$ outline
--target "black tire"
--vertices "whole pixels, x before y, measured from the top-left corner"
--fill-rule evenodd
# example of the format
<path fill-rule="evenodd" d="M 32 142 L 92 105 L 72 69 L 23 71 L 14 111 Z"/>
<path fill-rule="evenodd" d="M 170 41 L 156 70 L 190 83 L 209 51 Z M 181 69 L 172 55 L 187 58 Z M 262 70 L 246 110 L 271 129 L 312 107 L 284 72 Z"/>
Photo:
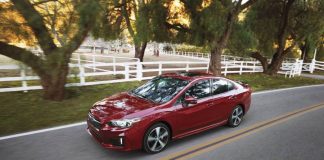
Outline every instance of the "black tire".
<path fill-rule="evenodd" d="M 239 126 L 241 123 L 243 119 L 244 113 L 244 111 L 242 106 L 239 105 L 235 107 L 232 111 L 230 116 L 228 120 L 228 126 L 233 127 L 233 128 Z"/>
<path fill-rule="evenodd" d="M 148 153 L 153 154 L 158 153 L 164 150 L 167 146 L 170 140 L 171 133 L 170 130 L 167 125 L 166 125 L 162 123 L 157 123 L 152 126 L 146 131 L 143 142 L 143 150 Z M 155 136 L 157 135 L 157 130 L 159 130 L 159 136 Z M 155 148 L 154 146 L 155 144 Z"/>

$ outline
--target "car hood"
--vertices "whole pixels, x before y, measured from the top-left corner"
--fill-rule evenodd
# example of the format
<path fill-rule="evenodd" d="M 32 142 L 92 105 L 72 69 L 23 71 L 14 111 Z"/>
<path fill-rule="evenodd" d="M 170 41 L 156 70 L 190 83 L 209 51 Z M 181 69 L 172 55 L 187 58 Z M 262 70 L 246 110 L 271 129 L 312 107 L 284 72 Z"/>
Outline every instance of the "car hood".
<path fill-rule="evenodd" d="M 90 110 L 91 114 L 98 120 L 103 123 L 110 121 L 108 120 L 116 119 L 120 119 L 125 117 L 131 114 L 136 112 L 137 113 L 152 107 L 156 106 L 156 104 L 147 100 L 131 95 L 130 94 L 125 92 L 126 93 L 121 93 L 104 99 L 95 103 L 93 107 Z"/>

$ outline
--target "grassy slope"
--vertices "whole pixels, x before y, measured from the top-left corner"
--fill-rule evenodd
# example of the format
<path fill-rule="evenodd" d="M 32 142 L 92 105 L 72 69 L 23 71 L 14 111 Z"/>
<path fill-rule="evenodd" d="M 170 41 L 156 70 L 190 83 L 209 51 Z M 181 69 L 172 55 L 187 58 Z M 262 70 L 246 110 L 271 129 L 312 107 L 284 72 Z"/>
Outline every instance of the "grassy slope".
<path fill-rule="evenodd" d="M 61 102 L 55 102 L 42 100 L 41 95 L 41 91 L 31 91 L 27 93 L 18 92 L 0 93 L 0 135 L 4 135 L 38 129 L 85 120 L 89 109 L 93 103 L 115 93 L 129 90 L 139 85 L 144 82 L 129 82 L 127 83 L 123 83 L 102 85 L 94 86 L 69 88 L 70 98 Z M 248 83 L 256 91 L 279 88 L 316 84 L 324 83 L 324 81 L 299 77 L 290 79 L 279 76 L 272 77 L 261 74 L 245 74 L 243 75 L 232 75 L 228 78 L 239 80 Z"/>

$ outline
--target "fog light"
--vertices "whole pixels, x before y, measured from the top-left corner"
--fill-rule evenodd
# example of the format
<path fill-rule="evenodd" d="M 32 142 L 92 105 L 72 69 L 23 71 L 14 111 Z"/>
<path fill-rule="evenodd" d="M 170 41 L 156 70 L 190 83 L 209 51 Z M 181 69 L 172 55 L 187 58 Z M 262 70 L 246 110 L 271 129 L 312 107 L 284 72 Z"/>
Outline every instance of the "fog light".
<path fill-rule="evenodd" d="M 123 139 L 124 138 L 120 137 L 120 145 L 123 145 Z"/>
<path fill-rule="evenodd" d="M 112 146 L 113 145 L 118 146 L 124 146 L 125 141 L 124 137 L 118 137 L 111 139 Z"/>

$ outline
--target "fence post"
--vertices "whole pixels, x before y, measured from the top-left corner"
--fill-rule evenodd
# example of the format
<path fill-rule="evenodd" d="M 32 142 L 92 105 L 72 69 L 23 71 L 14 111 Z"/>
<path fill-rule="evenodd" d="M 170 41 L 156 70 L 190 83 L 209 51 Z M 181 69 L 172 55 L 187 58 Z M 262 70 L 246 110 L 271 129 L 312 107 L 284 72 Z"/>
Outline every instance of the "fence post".
<path fill-rule="evenodd" d="M 242 74 L 243 62 L 242 60 L 240 67 L 240 74 L 239 72 L 240 76 Z"/>
<path fill-rule="evenodd" d="M 125 79 L 128 80 L 129 80 L 129 65 L 127 63 L 124 65 L 125 69 Z"/>
<path fill-rule="evenodd" d="M 302 72 L 303 62 L 303 60 L 301 60 L 299 61 L 298 72 L 299 77 L 300 76 Z"/>
<path fill-rule="evenodd" d="M 256 70 L 256 61 L 253 61 L 253 72 L 257 71 Z"/>
<path fill-rule="evenodd" d="M 314 59 L 313 58 L 309 68 L 310 73 L 313 73 L 315 69 L 316 60 Z"/>
<path fill-rule="evenodd" d="M 186 70 L 188 73 L 189 69 L 189 62 L 187 62 L 186 65 Z"/>
<path fill-rule="evenodd" d="M 162 63 L 160 61 L 158 65 L 160 66 L 158 66 L 159 68 L 159 72 L 158 70 L 160 76 L 162 73 Z"/>
<path fill-rule="evenodd" d="M 138 61 L 137 64 L 137 68 L 136 66 L 137 72 L 137 76 L 136 76 L 139 81 L 141 81 L 143 76 L 142 68 L 143 70 L 141 62 Z"/>
<path fill-rule="evenodd" d="M 79 75 L 80 79 L 80 84 L 81 86 L 85 84 L 85 69 L 83 65 L 79 65 L 79 69 L 80 71 Z"/>
<path fill-rule="evenodd" d="M 93 53 L 92 57 L 93 67 L 93 72 L 97 71 L 96 70 L 96 65 L 95 67 L 96 60 L 95 59 L 95 55 Z"/>
<path fill-rule="evenodd" d="M 229 64 L 225 63 L 225 71 L 224 75 L 226 76 L 227 75 L 227 71 L 228 65 Z"/>
<path fill-rule="evenodd" d="M 26 67 L 25 66 L 21 66 L 20 69 L 21 72 L 20 72 L 22 79 L 22 83 L 23 91 L 26 92 L 28 91 L 27 87 L 26 74 L 26 69 L 25 71 Z"/>
<path fill-rule="evenodd" d="M 81 65 L 81 58 L 79 53 L 77 53 L 78 57 L 77 55 L 78 59 L 78 65 Z"/>
<path fill-rule="evenodd" d="M 113 57 L 113 74 L 116 75 L 116 59 L 117 58 Z"/>

